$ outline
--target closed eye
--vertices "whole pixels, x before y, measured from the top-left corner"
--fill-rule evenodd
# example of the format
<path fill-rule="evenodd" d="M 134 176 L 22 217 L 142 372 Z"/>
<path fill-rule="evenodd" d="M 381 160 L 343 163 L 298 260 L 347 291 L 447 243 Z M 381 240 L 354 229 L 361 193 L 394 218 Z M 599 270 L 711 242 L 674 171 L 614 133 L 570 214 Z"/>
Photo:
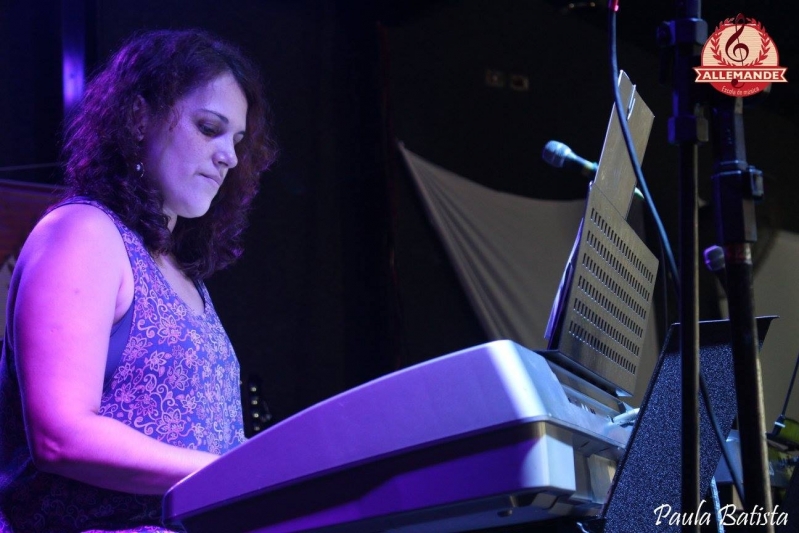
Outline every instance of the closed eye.
<path fill-rule="evenodd" d="M 199 123 L 198 128 L 202 134 L 207 136 L 212 137 L 218 134 L 218 131 L 216 127 L 210 124 L 204 123 Z"/>

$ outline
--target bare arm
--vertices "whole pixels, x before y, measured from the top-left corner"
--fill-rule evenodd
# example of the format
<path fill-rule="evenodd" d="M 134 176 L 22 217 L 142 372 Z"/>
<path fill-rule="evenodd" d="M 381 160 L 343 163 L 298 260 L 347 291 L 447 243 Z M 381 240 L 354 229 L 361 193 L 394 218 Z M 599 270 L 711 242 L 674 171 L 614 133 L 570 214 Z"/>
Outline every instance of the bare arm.
<path fill-rule="evenodd" d="M 175 447 L 155 440 L 116 420 L 98 414 L 100 405 L 111 325 L 130 304 L 132 296 L 130 266 L 120 234 L 110 219 L 95 207 L 73 204 L 55 210 L 34 229 L 21 254 L 16 268 L 22 268 L 13 312 L 17 368 L 20 380 L 25 424 L 34 460 L 41 469 L 105 488 L 144 494 L 162 494 L 177 481 L 213 461 L 217 456 L 209 453 Z"/>

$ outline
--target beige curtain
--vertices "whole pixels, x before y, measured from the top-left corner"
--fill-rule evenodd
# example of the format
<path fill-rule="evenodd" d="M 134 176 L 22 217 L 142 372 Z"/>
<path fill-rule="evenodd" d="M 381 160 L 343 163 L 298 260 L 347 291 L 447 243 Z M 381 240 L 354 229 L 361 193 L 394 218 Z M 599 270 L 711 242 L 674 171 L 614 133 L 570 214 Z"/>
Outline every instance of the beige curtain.
<path fill-rule="evenodd" d="M 546 349 L 544 334 L 551 306 L 583 214 L 585 201 L 545 201 L 499 192 L 480 185 L 435 165 L 410 151 L 401 144 L 400 148 L 428 214 L 445 247 L 475 312 L 489 337 L 493 339 L 510 339 L 532 349 Z"/>
<path fill-rule="evenodd" d="M 490 339 L 510 339 L 532 350 L 544 350 L 547 346 L 544 334 L 553 302 L 585 209 L 585 200 L 563 201 L 540 200 L 504 193 L 485 187 L 429 162 L 400 144 L 400 149 L 428 215 L 450 258 L 472 307 Z M 650 313 L 649 326 L 637 375 L 637 386 L 630 404 L 639 405 L 659 352 L 654 323 L 654 313 Z"/>

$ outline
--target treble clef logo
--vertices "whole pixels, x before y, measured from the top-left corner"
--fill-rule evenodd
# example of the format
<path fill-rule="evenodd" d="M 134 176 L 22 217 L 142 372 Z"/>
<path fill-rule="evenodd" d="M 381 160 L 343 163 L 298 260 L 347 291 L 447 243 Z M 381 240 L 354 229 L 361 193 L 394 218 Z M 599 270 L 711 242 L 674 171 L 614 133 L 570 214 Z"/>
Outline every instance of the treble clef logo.
<path fill-rule="evenodd" d="M 741 12 L 735 17 L 734 24 L 735 30 L 732 36 L 726 41 L 725 52 L 730 59 L 737 62 L 742 66 L 749 55 L 749 47 L 744 43 L 739 40 L 746 27 L 746 18 Z M 741 83 L 738 79 L 733 79 L 732 84 L 735 88 Z"/>
<path fill-rule="evenodd" d="M 746 97 L 768 90 L 772 83 L 786 83 L 785 74 L 787 68 L 778 64 L 779 60 L 777 48 L 760 21 L 739 12 L 737 16 L 723 19 L 708 38 L 702 48 L 700 66 L 693 69 L 697 73 L 696 83 L 707 83 L 721 93 L 736 98 Z"/>

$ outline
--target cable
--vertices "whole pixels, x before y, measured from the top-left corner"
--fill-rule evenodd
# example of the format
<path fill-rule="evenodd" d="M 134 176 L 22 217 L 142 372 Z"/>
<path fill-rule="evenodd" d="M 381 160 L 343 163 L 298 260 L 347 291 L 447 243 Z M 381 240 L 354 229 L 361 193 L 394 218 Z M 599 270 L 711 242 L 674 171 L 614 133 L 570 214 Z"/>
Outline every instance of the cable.
<path fill-rule="evenodd" d="M 16 165 L 12 166 L 0 167 L 0 172 L 15 172 L 27 170 L 35 170 L 49 168 L 56 168 L 61 165 L 58 163 L 43 163 L 41 164 L 36 164 Z"/>
<path fill-rule="evenodd" d="M 721 431 L 719 423 L 715 416 L 715 411 L 711 408 L 709 395 L 704 377 L 700 374 L 700 385 L 701 395 L 706 407 L 706 410 L 715 434 L 723 456 L 733 482 L 742 502 L 745 501 L 743 485 L 738 472 L 734 467 L 733 461 L 725 444 L 725 439 Z"/>
<path fill-rule="evenodd" d="M 668 267 L 677 293 L 678 295 L 680 287 L 677 265 L 666 232 L 643 175 L 634 146 L 625 114 L 626 107 L 622 103 L 618 85 L 619 72 L 616 48 L 616 13 L 618 9 L 618 0 L 610 0 L 609 7 L 609 27 L 610 39 L 609 48 L 613 93 L 615 106 L 622 132 L 639 187 L 643 193 L 647 205 L 654 220 L 661 240 L 663 244 Z"/>
<path fill-rule="evenodd" d="M 780 416 L 784 419 L 785 413 L 786 414 L 793 387 L 796 379 L 797 373 L 798 368 L 799 370 L 799 355 L 798 353 L 793 373 L 789 387 L 786 396 Z"/>

